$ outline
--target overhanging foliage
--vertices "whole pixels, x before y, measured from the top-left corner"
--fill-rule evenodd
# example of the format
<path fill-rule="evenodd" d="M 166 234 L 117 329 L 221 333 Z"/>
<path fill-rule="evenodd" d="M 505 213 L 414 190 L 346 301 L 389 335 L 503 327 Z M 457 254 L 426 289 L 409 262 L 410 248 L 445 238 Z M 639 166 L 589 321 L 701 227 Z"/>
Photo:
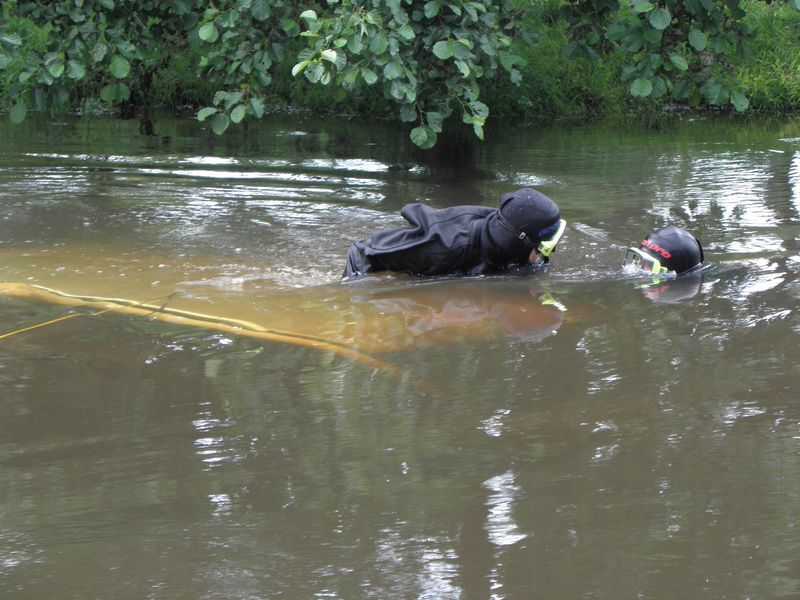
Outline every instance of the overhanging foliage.
<path fill-rule="evenodd" d="M 89 98 L 111 105 L 145 99 L 153 73 L 163 67 L 172 50 L 195 46 L 201 53 L 197 74 L 217 83 L 219 90 L 197 116 L 219 134 L 247 118 L 261 118 L 265 113 L 265 99 L 276 65 L 291 63 L 293 75 L 317 84 L 352 91 L 361 86 L 379 89 L 388 102 L 395 104 L 397 117 L 410 125 L 410 139 L 421 148 L 430 148 L 455 115 L 481 139 L 490 108 L 482 99 L 482 86 L 502 73 L 518 84 L 524 62 L 518 50 L 535 43 L 535 32 L 526 30 L 527 16 L 540 5 L 525 3 L 514 9 L 507 0 L 329 0 L 325 2 L 281 0 L 146 0 L 81 0 L 31 1 L 9 0 L 3 3 L 0 25 L 0 79 L 11 121 L 22 122 L 30 111 L 56 110 Z M 745 12 L 740 0 L 565 0 L 561 11 L 569 23 L 572 40 L 564 50 L 568 56 L 590 59 L 611 51 L 626 56 L 621 75 L 632 97 L 651 104 L 677 103 L 731 106 L 741 112 L 749 106 L 744 88 L 731 76 L 731 65 L 749 54 L 749 31 L 743 20 Z"/>

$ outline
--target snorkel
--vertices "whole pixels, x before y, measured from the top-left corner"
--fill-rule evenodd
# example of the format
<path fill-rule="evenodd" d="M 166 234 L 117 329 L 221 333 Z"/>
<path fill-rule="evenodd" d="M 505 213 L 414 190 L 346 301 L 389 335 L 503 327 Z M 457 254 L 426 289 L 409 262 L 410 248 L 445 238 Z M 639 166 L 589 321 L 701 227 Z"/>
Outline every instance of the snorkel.
<path fill-rule="evenodd" d="M 555 251 L 557 245 L 564 233 L 567 223 L 566 219 L 560 219 L 557 223 L 539 232 L 539 242 L 536 248 L 538 254 L 541 256 L 545 263 L 549 261 L 550 254 Z M 553 231 L 552 235 L 547 239 L 542 239 Z"/>

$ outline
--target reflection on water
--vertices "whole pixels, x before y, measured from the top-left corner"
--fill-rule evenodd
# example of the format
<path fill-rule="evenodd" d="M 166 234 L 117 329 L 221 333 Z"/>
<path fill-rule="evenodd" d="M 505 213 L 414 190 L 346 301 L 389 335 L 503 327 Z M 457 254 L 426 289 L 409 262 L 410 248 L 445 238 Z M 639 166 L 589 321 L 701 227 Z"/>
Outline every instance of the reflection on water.
<path fill-rule="evenodd" d="M 316 598 L 792 598 L 800 595 L 800 408 L 796 402 L 800 240 L 799 124 L 696 122 L 660 134 L 604 129 L 500 131 L 464 165 L 418 156 L 398 131 L 348 122 L 274 121 L 244 134 L 217 138 L 189 121 L 164 121 L 162 138 L 142 139 L 126 121 L 0 126 L 5 143 L 0 150 L 0 281 L 24 285 L 0 287 L 0 334 L 21 330 L 0 343 L 0 596 L 26 598 L 63 597 Z M 339 284 L 347 245 L 375 228 L 399 224 L 398 208 L 406 201 L 494 204 L 502 191 L 533 184 L 558 201 L 570 226 L 547 271 L 533 276 L 427 281 L 392 275 Z M 656 282 L 629 277 L 619 269 L 625 247 L 669 221 L 701 237 L 709 264 L 700 277 Z M 19 292 L 33 285 L 159 304 L 162 311 L 191 311 L 255 324 L 295 341 L 250 336 L 242 324 L 213 329 L 161 318 L 155 309 L 136 314 L 79 302 L 57 304 Z"/>

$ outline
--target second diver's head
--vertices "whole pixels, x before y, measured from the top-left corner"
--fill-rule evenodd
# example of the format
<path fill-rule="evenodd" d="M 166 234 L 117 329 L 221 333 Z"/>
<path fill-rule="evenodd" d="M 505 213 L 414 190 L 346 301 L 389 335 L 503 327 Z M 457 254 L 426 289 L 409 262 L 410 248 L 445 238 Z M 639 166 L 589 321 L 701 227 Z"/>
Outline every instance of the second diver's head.
<path fill-rule="evenodd" d="M 638 248 L 631 247 L 627 249 L 623 262 L 624 267 L 634 268 L 653 275 L 663 275 L 672 272 L 678 276 L 701 269 L 704 261 L 703 249 L 699 241 L 687 231 L 675 226 L 668 226 L 651 232 L 643 239 Z"/>
<path fill-rule="evenodd" d="M 561 218 L 559 208 L 551 199 L 537 191 L 529 188 L 523 188 L 500 196 L 500 207 L 497 213 L 497 220 L 506 231 L 509 249 L 512 254 L 521 261 L 536 262 L 540 260 L 548 261 L 566 227 L 566 221 Z"/>

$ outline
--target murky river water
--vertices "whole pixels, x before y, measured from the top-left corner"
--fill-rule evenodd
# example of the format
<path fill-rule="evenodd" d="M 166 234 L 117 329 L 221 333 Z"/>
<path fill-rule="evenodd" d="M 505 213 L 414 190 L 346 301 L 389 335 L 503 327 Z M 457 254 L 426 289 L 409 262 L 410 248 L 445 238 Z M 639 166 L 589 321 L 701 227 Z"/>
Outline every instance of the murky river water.
<path fill-rule="evenodd" d="M 251 127 L 248 133 L 217 138 L 190 120 L 160 121 L 156 138 L 139 137 L 135 123 L 101 120 L 0 126 L 0 282 L 0 316 L 0 349 L 0 595 L 4 598 L 391 598 L 468 599 L 587 598 L 800 598 L 800 352 L 800 123 L 686 123 L 663 133 L 598 128 L 500 131 L 475 154 L 455 160 L 451 148 L 424 159 L 411 151 L 404 134 L 379 126 L 295 118 Z M 531 277 L 417 281 L 399 276 L 339 284 L 347 245 L 372 229 L 401 223 L 397 211 L 406 201 L 495 204 L 498 194 L 523 186 L 535 186 L 557 201 L 570 226 L 548 270 Z M 650 286 L 623 276 L 618 266 L 625 247 L 665 223 L 681 224 L 703 240 L 709 265 L 701 279 Z M 27 294 L 33 284 L 84 296 L 113 296 L 216 317 L 217 329 L 116 311 L 46 292 Z"/>

